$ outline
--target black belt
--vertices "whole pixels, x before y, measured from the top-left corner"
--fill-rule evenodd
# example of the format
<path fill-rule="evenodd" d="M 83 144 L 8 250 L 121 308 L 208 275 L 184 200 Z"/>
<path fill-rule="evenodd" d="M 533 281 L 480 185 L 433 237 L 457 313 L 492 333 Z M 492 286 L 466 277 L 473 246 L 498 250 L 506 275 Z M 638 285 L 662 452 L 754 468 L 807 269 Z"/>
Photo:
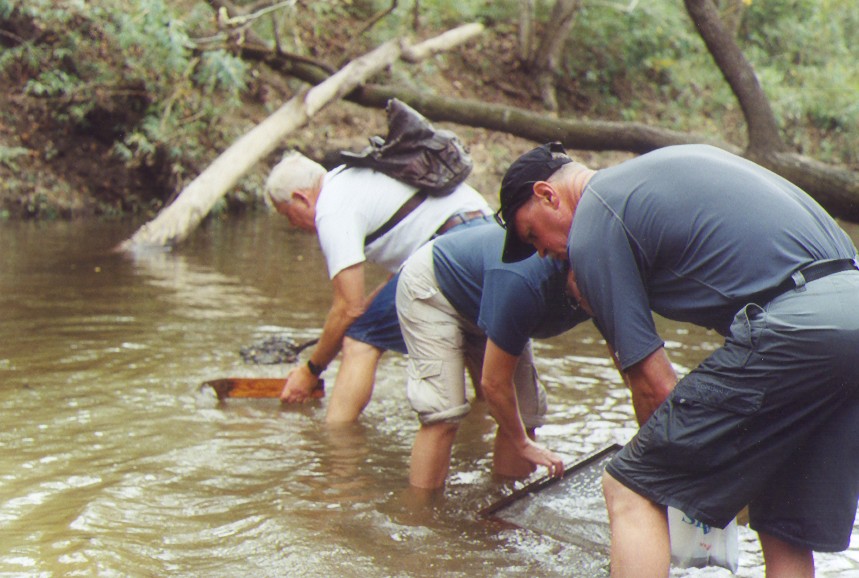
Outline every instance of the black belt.
<path fill-rule="evenodd" d="M 444 234 L 451 229 L 461 224 L 480 218 L 489 216 L 480 210 L 471 211 L 458 213 L 449 218 L 446 222 L 442 224 L 432 237 L 434 238 Z"/>
<path fill-rule="evenodd" d="M 825 261 L 812 264 L 800 269 L 791 276 L 774 288 L 760 292 L 754 295 L 749 301 L 761 305 L 765 305 L 777 297 L 789 291 L 799 288 L 812 281 L 840 272 L 858 269 L 853 259 L 843 259 L 841 260 Z"/>

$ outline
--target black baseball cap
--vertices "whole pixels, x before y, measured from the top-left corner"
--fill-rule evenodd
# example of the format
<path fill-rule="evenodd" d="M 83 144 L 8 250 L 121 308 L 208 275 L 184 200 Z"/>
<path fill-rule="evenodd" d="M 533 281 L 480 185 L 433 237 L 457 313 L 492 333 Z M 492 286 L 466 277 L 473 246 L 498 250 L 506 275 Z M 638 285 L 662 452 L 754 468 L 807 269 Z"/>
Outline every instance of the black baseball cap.
<path fill-rule="evenodd" d="M 496 220 L 507 230 L 501 261 L 508 263 L 520 261 L 534 254 L 536 250 L 533 245 L 521 241 L 515 231 L 515 213 L 533 196 L 533 185 L 540 181 L 545 181 L 562 166 L 573 161 L 566 153 L 562 144 L 556 141 L 541 145 L 524 154 L 511 164 L 503 177 L 500 190 L 500 208 L 496 214 Z"/>

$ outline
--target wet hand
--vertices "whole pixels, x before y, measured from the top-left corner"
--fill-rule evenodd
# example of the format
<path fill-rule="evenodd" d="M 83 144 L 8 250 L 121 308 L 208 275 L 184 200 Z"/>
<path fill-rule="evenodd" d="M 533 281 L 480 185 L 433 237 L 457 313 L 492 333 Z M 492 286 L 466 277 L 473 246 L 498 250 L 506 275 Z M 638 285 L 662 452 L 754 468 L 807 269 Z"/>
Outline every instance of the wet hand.
<path fill-rule="evenodd" d="M 309 372 L 304 365 L 302 365 L 293 369 L 288 375 L 283 389 L 280 395 L 281 402 L 286 403 L 303 403 L 312 399 L 312 392 L 316 387 L 318 382 L 318 378 Z"/>
<path fill-rule="evenodd" d="M 528 444 L 521 454 L 532 463 L 538 466 L 546 466 L 549 476 L 559 478 L 563 476 L 565 468 L 562 458 L 553 452 L 535 442 L 529 440 Z"/>

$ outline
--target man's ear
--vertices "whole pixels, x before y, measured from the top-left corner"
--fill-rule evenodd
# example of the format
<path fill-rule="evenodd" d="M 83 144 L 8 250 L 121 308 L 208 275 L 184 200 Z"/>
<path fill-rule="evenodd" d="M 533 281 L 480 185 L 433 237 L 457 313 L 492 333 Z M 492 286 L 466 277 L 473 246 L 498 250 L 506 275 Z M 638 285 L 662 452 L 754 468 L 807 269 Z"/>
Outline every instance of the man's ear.
<path fill-rule="evenodd" d="M 538 181 L 533 186 L 534 195 L 537 197 L 538 201 L 548 203 L 553 208 L 558 208 L 560 200 L 557 193 L 551 184 L 546 181 Z"/>
<path fill-rule="evenodd" d="M 304 207 L 310 207 L 312 204 L 310 197 L 305 190 L 299 189 L 292 192 L 291 197 L 292 202 L 297 202 L 301 203 Z"/>

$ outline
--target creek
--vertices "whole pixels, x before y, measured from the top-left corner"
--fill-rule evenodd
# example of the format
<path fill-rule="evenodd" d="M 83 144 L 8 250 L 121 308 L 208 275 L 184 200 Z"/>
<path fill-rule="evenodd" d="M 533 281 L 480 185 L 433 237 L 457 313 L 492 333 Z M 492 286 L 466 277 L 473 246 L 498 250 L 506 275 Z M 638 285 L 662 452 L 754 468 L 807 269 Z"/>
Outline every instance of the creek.
<path fill-rule="evenodd" d="M 523 483 L 493 479 L 490 473 L 494 421 L 478 402 L 458 433 L 448 485 L 443 495 L 426 502 L 407 489 L 409 449 L 418 424 L 404 397 L 405 360 L 395 353 L 383 356 L 373 400 L 358 424 L 333 429 L 322 426 L 326 400 L 285 408 L 274 400 L 230 400 L 220 405 L 198 387 L 203 381 L 229 376 L 284 377 L 291 365 L 245 365 L 240 348 L 283 334 L 299 342 L 318 336 L 330 299 L 330 287 L 315 237 L 290 229 L 280 216 L 260 214 L 209 222 L 175 251 L 132 255 L 111 253 L 111 248 L 136 229 L 127 222 L 0 223 L 0 576 L 542 576 L 606 576 L 607 556 L 595 545 L 583 566 L 580 547 L 558 536 L 483 520 L 476 513 Z M 548 424 L 538 431 L 541 441 L 573 462 L 615 442 L 624 443 L 636 430 L 631 403 L 596 331 L 589 325 L 535 345 L 538 368 L 549 392 Z M 672 360 L 683 374 L 720 344 L 719 336 L 693 327 L 659 321 Z M 847 553 L 818 555 L 818 577 L 859 575 L 859 524 Z M 741 577 L 763 577 L 760 552 L 753 533 L 741 527 Z M 731 576 L 726 570 L 672 570 L 672 576 Z M 336 361 L 326 373 L 333 384 Z"/>

